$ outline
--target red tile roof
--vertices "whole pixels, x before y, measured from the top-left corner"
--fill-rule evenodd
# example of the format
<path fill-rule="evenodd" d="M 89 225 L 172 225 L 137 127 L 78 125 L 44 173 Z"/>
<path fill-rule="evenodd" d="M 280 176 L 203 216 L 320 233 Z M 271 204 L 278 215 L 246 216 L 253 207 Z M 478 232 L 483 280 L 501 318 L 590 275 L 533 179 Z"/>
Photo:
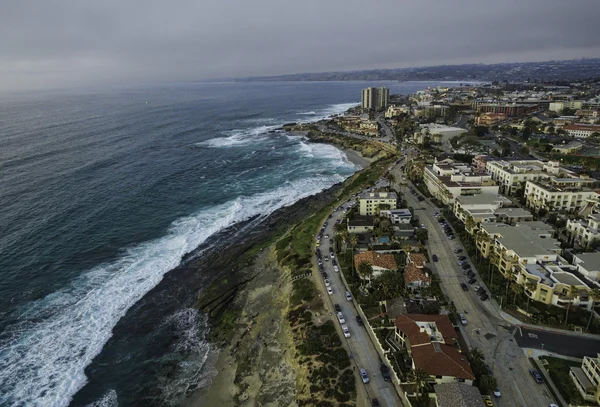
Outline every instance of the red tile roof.
<path fill-rule="evenodd" d="M 417 267 L 424 267 L 424 266 L 426 262 L 426 258 L 424 254 L 418 253 L 409 253 L 407 258 L 409 262 L 414 264 Z"/>
<path fill-rule="evenodd" d="M 458 352 L 454 345 L 456 333 L 449 318 L 445 315 L 403 314 L 396 318 L 395 325 L 407 338 L 410 344 L 411 354 L 415 367 L 425 370 L 429 374 L 433 376 L 447 376 L 473 380 L 475 379 L 474 375 L 469 364 L 464 355 Z M 426 332 L 421 332 L 421 328 L 415 323 L 418 322 L 433 322 L 444 339 L 444 343 L 433 343 Z"/>
<path fill-rule="evenodd" d="M 406 284 L 415 282 L 420 281 L 431 283 L 431 277 L 424 269 L 418 268 L 412 263 L 409 263 L 404 270 L 404 280 Z"/>
<path fill-rule="evenodd" d="M 372 251 L 362 252 L 354 256 L 355 267 L 358 268 L 359 264 L 363 262 L 367 262 L 373 266 L 389 270 L 397 270 L 397 266 L 394 255 L 389 253 L 380 253 Z"/>

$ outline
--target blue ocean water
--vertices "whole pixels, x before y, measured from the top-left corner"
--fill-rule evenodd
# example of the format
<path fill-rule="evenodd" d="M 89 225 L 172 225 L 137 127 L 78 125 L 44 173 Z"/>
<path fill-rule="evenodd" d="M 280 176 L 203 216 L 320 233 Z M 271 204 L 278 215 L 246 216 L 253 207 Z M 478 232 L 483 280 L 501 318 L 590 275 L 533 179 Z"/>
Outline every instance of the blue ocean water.
<path fill-rule="evenodd" d="M 207 318 L 183 303 L 181 309 L 155 310 L 144 298 L 184 256 L 222 229 L 257 215 L 263 216 L 339 182 L 357 170 L 339 150 L 274 130 L 286 122 L 315 121 L 358 104 L 361 89 L 372 84 L 360 82 L 317 83 L 191 83 L 22 94 L 0 97 L 0 406 L 62 406 L 95 403 L 130 405 L 173 404 L 186 389 L 185 378 L 170 382 L 149 368 L 151 359 L 165 361 L 170 355 L 151 344 L 176 332 L 175 350 L 198 354 L 183 372 L 196 384 L 210 349 L 202 334 Z M 429 83 L 382 83 L 394 93 L 410 93 L 425 88 Z M 113 330 L 134 304 L 144 311 L 124 329 Z M 159 318 L 165 330 L 147 330 L 144 316 Z M 139 398 L 150 382 L 155 390 L 151 400 Z"/>

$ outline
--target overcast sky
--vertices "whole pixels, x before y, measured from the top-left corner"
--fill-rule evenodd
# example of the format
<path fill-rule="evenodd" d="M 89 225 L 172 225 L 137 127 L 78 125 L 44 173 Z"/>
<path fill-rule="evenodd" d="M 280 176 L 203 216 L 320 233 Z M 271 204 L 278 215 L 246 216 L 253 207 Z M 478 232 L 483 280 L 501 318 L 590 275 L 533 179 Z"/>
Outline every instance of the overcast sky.
<path fill-rule="evenodd" d="M 107 83 L 162 81 L 179 81 L 292 73 L 470 63 L 484 63 L 600 57 L 600 0 L 301 0 L 1 0 L 0 5 L 0 90 L 72 86 Z"/>

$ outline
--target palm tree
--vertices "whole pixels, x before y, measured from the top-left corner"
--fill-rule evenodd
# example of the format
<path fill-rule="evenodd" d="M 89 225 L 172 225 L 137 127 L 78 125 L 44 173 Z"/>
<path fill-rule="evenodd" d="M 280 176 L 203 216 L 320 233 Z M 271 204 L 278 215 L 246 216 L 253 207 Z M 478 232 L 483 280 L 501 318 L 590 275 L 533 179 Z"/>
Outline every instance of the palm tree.
<path fill-rule="evenodd" d="M 507 283 L 505 296 L 507 299 L 508 302 L 508 293 L 509 287 L 510 287 L 516 273 L 513 268 L 514 267 L 510 267 L 506 272 L 505 275 L 508 281 Z"/>
<path fill-rule="evenodd" d="M 535 291 L 537 287 L 537 282 L 527 279 L 526 280 L 524 286 L 525 289 L 533 293 L 534 289 Z M 526 310 L 528 313 L 529 304 L 531 297 L 528 293 L 527 296 L 527 306 Z"/>
<path fill-rule="evenodd" d="M 387 181 L 388 180 L 390 188 L 394 182 L 395 184 L 396 179 L 395 175 L 391 172 L 389 172 L 386 176 Z"/>
<path fill-rule="evenodd" d="M 494 251 L 490 251 L 490 256 L 489 256 L 491 268 L 490 266 L 490 280 L 489 284 L 491 285 L 493 281 L 494 267 L 498 267 L 498 263 L 500 259 L 500 256 Z"/>
<path fill-rule="evenodd" d="M 567 306 L 564 326 L 567 326 L 568 320 L 568 315 L 570 310 L 570 306 L 572 301 L 577 295 L 577 287 L 573 285 L 571 285 L 568 290 L 566 296 L 569 301 L 567 302 Z"/>
<path fill-rule="evenodd" d="M 481 361 L 485 360 L 485 356 L 484 355 L 478 348 L 474 347 L 470 352 L 471 359 L 472 363 L 476 363 L 477 361 Z"/>
<path fill-rule="evenodd" d="M 362 261 L 358 266 L 358 274 L 361 278 L 362 279 L 369 280 L 372 276 L 373 272 L 373 268 L 371 264 L 365 261 Z"/>
<path fill-rule="evenodd" d="M 465 222 L 465 226 L 468 233 L 473 237 L 474 233 L 474 230 L 473 230 L 476 225 L 476 221 L 475 223 L 473 216 L 469 214 L 466 219 Z"/>
<path fill-rule="evenodd" d="M 352 248 L 351 255 L 352 257 L 351 259 L 352 271 L 354 275 L 354 254 L 355 246 L 356 246 L 358 242 L 358 238 L 356 234 L 350 234 L 349 238 L 349 242 Z"/>
<path fill-rule="evenodd" d="M 414 383 L 417 388 L 417 393 L 422 394 L 425 387 L 428 383 L 430 379 L 430 375 L 426 371 L 422 369 L 416 368 L 417 369 L 412 369 L 408 372 L 407 377 L 408 382 Z"/>
<path fill-rule="evenodd" d="M 522 294 L 524 293 L 524 289 L 523 285 L 517 284 L 515 285 L 513 285 L 512 290 L 514 293 L 513 304 L 516 304 L 516 299 L 518 294 Z"/>
<path fill-rule="evenodd" d="M 590 300 L 592 303 L 591 309 L 590 318 L 586 327 L 586 330 L 589 331 L 589 329 L 594 313 L 594 308 L 595 302 L 596 300 L 600 300 L 600 289 L 595 288 L 590 291 L 589 296 Z"/>

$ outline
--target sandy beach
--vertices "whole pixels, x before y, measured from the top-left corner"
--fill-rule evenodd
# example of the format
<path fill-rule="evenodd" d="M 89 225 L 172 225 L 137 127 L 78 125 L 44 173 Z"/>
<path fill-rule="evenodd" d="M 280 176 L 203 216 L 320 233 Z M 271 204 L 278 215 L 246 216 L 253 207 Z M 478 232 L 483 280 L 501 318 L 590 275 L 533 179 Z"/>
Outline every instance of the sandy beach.
<path fill-rule="evenodd" d="M 356 165 L 360 166 L 361 169 L 368 167 L 372 161 L 375 161 L 371 158 L 363 157 L 360 153 L 355 150 L 343 148 L 341 150 L 345 153 L 349 161 Z"/>

